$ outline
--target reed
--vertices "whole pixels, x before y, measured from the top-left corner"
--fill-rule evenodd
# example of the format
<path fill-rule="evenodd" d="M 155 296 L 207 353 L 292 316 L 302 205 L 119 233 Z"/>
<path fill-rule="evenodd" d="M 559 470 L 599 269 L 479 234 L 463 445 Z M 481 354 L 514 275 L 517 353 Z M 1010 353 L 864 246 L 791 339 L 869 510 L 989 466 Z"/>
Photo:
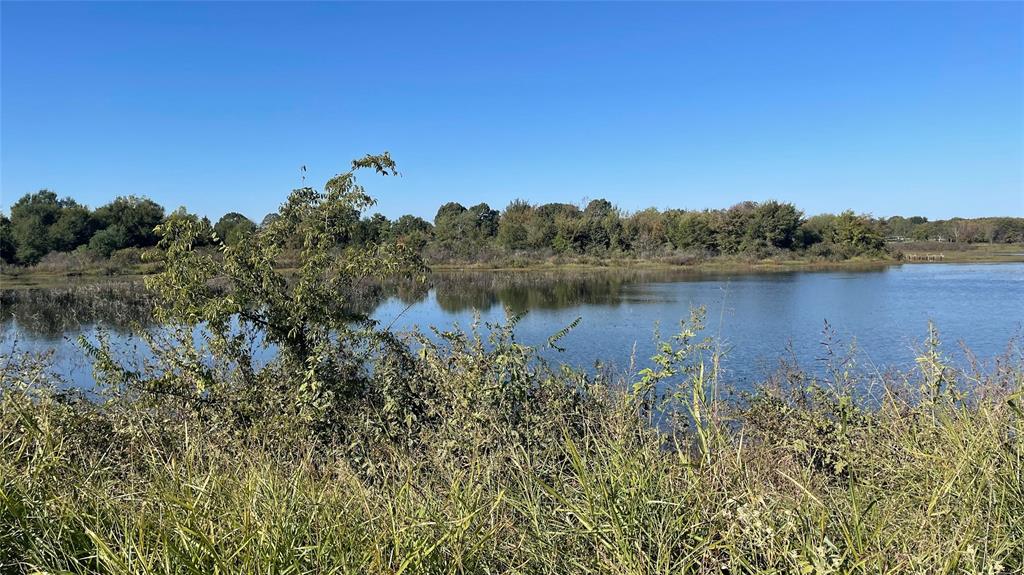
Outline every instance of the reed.
<path fill-rule="evenodd" d="M 748 394 L 730 396 L 719 386 L 715 347 L 684 325 L 679 335 L 663 344 L 652 368 L 631 376 L 594 376 L 557 366 L 540 367 L 530 350 L 503 338 L 486 346 L 479 336 L 459 332 L 421 341 L 419 351 L 402 360 L 417 385 L 402 387 L 405 405 L 357 404 L 340 432 L 328 433 L 300 422 L 232 424 L 186 404 L 123 391 L 94 402 L 60 390 L 43 357 L 17 354 L 0 360 L 0 573 L 1018 573 L 1024 570 L 1024 364 L 1016 347 L 990 369 L 954 370 L 936 351 L 936 341 L 922 352 L 917 372 L 883 375 L 834 370 L 819 378 L 788 367 Z M 374 386 L 394 386 L 396 364 L 383 361 L 374 372 Z"/>

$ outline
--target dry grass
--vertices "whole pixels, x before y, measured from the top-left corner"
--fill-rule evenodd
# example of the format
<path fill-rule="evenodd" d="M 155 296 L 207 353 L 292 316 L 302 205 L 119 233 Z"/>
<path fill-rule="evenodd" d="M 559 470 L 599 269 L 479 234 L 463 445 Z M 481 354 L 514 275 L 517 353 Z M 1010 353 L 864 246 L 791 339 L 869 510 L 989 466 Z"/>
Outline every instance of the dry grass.
<path fill-rule="evenodd" d="M 685 333 L 662 349 L 657 368 L 615 383 L 562 369 L 532 371 L 521 347 L 486 349 L 454 337 L 450 346 L 425 347 L 415 371 L 425 391 L 407 401 L 429 402 L 422 419 L 382 436 L 371 433 L 383 420 L 368 407 L 342 437 L 216 427 L 195 414 L 127 396 L 89 403 L 51 389 L 45 361 L 25 356 L 4 358 L 0 402 L 0 573 L 1020 573 L 1024 566 L 1024 415 L 1020 407 L 1024 376 L 1019 350 L 986 372 L 953 370 L 930 347 L 915 374 L 864 378 L 837 370 L 820 380 L 789 369 L 740 401 L 719 401 L 715 356 Z M 516 387 L 519 374 L 534 381 L 530 389 Z"/>

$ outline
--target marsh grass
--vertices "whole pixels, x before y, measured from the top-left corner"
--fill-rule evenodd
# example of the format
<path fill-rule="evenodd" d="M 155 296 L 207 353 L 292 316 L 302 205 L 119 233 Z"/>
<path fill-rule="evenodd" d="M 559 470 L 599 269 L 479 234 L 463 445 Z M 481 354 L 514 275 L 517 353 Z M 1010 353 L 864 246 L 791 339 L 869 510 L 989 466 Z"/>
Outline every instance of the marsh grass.
<path fill-rule="evenodd" d="M 61 287 L 44 289 L 34 288 L 0 290 L 0 322 L 15 321 L 19 329 L 27 334 L 55 339 L 70 331 L 76 331 L 92 325 L 101 325 L 118 331 L 127 332 L 136 327 L 152 324 L 153 299 L 139 282 L 108 281 L 81 285 L 65 285 Z"/>
<path fill-rule="evenodd" d="M 341 433 L 309 432 L 308 425 L 229 424 L 181 401 L 122 390 L 97 403 L 56 390 L 44 356 L 4 356 L 0 402 L 0 573 L 1018 573 L 1024 570 L 1024 367 L 1016 347 L 988 370 L 955 370 L 946 363 L 931 335 L 912 374 L 871 375 L 836 366 L 820 379 L 787 367 L 749 394 L 726 401 L 719 389 L 716 348 L 690 324 L 660 347 L 652 369 L 614 380 L 541 364 L 531 351 L 501 333 L 488 345 L 476 334 L 451 332 L 420 340 L 417 354 L 381 359 L 372 385 L 393 390 L 353 406 Z"/>

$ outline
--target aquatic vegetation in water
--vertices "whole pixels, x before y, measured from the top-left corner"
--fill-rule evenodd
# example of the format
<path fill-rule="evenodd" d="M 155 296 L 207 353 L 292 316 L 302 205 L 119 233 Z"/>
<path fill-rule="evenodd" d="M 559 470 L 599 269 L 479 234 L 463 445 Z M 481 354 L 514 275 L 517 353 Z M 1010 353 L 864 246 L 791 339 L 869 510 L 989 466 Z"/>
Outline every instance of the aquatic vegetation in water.
<path fill-rule="evenodd" d="M 120 332 L 131 332 L 134 328 L 152 323 L 152 297 L 140 282 L 108 282 L 66 287 L 0 290 L 0 323 L 16 322 L 18 330 L 30 336 L 55 339 L 68 332 L 75 332 L 84 327 L 99 325 Z"/>

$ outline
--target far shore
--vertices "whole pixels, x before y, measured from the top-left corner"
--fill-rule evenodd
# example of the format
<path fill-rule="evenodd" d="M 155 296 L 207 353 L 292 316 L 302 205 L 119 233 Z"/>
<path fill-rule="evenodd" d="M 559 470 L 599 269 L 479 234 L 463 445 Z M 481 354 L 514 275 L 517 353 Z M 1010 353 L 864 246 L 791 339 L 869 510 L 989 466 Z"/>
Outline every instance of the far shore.
<path fill-rule="evenodd" d="M 692 262 L 679 263 L 670 257 L 648 259 L 586 256 L 519 260 L 496 262 L 461 262 L 429 263 L 432 272 L 447 273 L 470 271 L 475 272 L 594 272 L 620 270 L 670 270 L 729 273 L 786 271 L 807 270 L 812 271 L 874 269 L 893 265 L 937 263 L 1005 263 L 1024 262 L 1024 244 L 950 244 L 931 245 L 914 251 L 905 251 L 902 258 L 856 258 L 839 261 L 792 258 L 786 259 L 744 260 L 727 257 L 720 257 Z M 157 270 L 152 266 L 137 266 L 114 271 L 101 267 L 69 271 L 40 270 L 31 268 L 7 268 L 0 272 L 0 289 L 14 289 L 67 287 L 72 284 L 114 281 L 140 281 L 147 275 Z"/>

